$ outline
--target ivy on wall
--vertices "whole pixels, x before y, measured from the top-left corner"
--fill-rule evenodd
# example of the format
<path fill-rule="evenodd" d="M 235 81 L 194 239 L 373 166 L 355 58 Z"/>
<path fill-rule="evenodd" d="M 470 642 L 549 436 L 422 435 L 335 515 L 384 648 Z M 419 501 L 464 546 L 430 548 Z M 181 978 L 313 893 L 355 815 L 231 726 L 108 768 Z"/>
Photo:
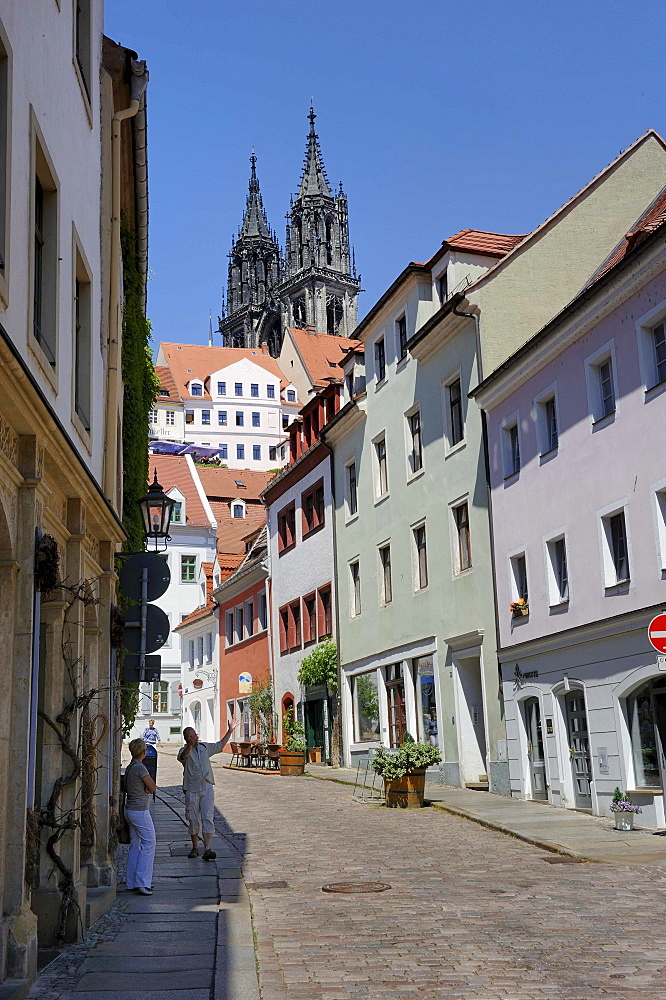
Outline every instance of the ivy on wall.
<path fill-rule="evenodd" d="M 142 299 L 142 278 L 137 265 L 135 234 L 128 229 L 126 219 L 121 217 L 121 245 L 122 249 L 124 301 L 122 350 L 123 414 L 122 446 L 123 450 L 123 524 L 128 536 L 123 548 L 127 552 L 141 552 L 145 547 L 141 514 L 137 501 L 146 493 L 148 476 L 148 452 L 149 412 L 159 392 L 159 382 L 155 373 L 150 345 L 150 323 L 143 314 Z M 129 733 L 139 709 L 139 688 L 137 683 L 121 684 L 121 710 L 124 733 Z M 125 607 L 124 597 L 120 595 L 119 606 Z"/>

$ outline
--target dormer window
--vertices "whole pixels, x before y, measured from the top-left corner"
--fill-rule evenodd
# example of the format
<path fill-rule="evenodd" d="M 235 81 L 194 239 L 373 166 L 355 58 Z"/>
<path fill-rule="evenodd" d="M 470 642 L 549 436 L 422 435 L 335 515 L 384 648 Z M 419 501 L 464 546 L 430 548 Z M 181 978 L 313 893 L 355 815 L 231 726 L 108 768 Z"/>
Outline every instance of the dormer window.
<path fill-rule="evenodd" d="M 185 498 L 180 490 L 176 487 L 169 491 L 168 492 L 168 496 L 174 501 L 174 505 L 172 509 L 171 523 L 180 525 L 186 523 Z"/>
<path fill-rule="evenodd" d="M 289 389 L 286 393 L 287 402 L 294 403 L 296 402 L 296 393 L 294 389 Z"/>
<path fill-rule="evenodd" d="M 183 512 L 182 508 L 183 506 L 182 502 L 177 502 L 173 504 L 171 519 L 171 523 L 176 523 L 180 524 L 183 523 Z"/>
<path fill-rule="evenodd" d="M 237 499 L 231 502 L 231 514 L 233 519 L 240 518 L 245 518 L 246 514 L 246 509 L 245 504 L 241 499 Z"/>
<path fill-rule="evenodd" d="M 447 271 L 445 270 L 437 279 L 438 294 L 440 302 L 440 306 L 443 306 L 448 297 L 448 282 Z"/>
<path fill-rule="evenodd" d="M 192 397 L 199 396 L 199 397 L 203 396 L 203 387 L 201 383 L 192 382 L 190 388 L 190 392 Z"/>

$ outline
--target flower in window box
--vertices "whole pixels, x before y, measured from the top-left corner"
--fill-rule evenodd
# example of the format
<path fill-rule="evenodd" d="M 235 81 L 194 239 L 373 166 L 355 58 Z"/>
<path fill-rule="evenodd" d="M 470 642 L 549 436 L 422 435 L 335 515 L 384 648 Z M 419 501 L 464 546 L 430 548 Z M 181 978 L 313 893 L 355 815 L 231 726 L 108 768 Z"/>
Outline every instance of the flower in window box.
<path fill-rule="evenodd" d="M 529 615 L 529 606 L 527 600 L 522 598 L 517 601 L 510 604 L 510 608 L 513 618 Z"/>

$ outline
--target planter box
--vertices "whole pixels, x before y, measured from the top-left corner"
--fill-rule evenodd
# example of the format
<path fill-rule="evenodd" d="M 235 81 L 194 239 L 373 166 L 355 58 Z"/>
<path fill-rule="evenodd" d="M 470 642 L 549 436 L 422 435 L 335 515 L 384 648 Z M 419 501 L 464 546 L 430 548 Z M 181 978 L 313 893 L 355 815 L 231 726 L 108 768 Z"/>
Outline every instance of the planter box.
<path fill-rule="evenodd" d="M 426 770 L 422 769 L 408 773 L 402 778 L 391 781 L 385 780 L 386 803 L 389 808 L 421 808 L 424 803 L 425 780 Z"/>
<path fill-rule="evenodd" d="M 529 615 L 529 606 L 517 608 L 512 610 L 512 617 L 517 618 Z"/>
<path fill-rule="evenodd" d="M 288 776 L 299 776 L 304 774 L 305 762 L 305 753 L 302 751 L 297 751 L 279 750 L 280 774 Z"/>
<path fill-rule="evenodd" d="M 309 763 L 321 763 L 322 759 L 322 747 L 314 747 L 309 749 Z"/>
<path fill-rule="evenodd" d="M 614 813 L 615 823 L 615 829 L 625 831 L 633 830 L 633 828 L 635 813 L 631 812 L 619 811 Z"/>

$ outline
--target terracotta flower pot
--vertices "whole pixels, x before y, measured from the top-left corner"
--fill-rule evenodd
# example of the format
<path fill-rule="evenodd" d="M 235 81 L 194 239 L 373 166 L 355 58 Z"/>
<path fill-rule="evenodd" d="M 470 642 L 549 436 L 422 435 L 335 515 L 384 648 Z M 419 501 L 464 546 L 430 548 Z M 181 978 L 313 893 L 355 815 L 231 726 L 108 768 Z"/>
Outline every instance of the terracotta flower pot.
<path fill-rule="evenodd" d="M 279 750 L 280 775 L 299 776 L 304 774 L 305 762 L 305 753 L 301 751 Z"/>
<path fill-rule="evenodd" d="M 423 808 L 424 799 L 426 769 L 421 769 L 412 772 L 408 772 L 404 777 L 390 781 L 385 779 L 386 805 L 392 808 Z"/>

